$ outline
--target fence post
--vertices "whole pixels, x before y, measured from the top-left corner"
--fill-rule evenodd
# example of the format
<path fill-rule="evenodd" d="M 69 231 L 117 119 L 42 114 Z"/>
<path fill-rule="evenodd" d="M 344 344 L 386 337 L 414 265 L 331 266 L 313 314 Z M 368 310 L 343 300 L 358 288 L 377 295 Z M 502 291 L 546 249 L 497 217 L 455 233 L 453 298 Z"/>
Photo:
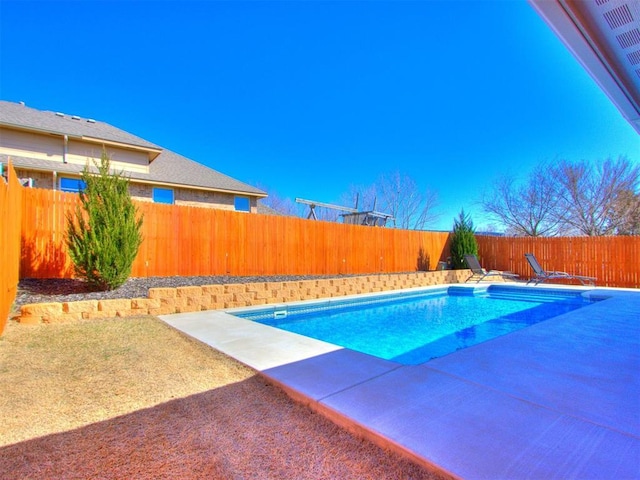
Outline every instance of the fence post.
<path fill-rule="evenodd" d="M 0 227 L 0 264 L 2 268 L 0 272 L 0 335 L 4 332 L 10 311 L 16 296 L 19 277 L 21 239 L 22 187 L 18 179 L 10 159 L 9 158 L 6 174 L 8 179 L 0 178 L 0 216 L 1 220 Z"/>

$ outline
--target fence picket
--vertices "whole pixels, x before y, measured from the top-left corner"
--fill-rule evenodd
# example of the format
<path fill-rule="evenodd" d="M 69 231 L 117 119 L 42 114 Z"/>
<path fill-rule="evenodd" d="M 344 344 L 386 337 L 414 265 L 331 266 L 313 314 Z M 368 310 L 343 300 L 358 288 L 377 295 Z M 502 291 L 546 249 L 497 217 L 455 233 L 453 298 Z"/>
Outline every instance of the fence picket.
<path fill-rule="evenodd" d="M 532 271 L 524 257 L 524 253 L 534 253 L 545 270 L 564 271 L 575 274 L 596 277 L 598 286 L 640 288 L 640 236 L 576 237 L 509 237 L 477 236 L 481 261 L 485 268 L 512 271 L 524 278 L 530 278 Z"/>
<path fill-rule="evenodd" d="M 429 268 L 433 269 L 449 256 L 449 234 L 445 232 L 428 232 L 368 227 L 308 220 L 292 217 L 257 215 L 189 206 L 160 205 L 148 202 L 135 202 L 144 217 L 142 246 L 132 268 L 132 276 L 215 275 L 324 275 L 413 271 L 417 270 L 420 248 L 429 258 Z M 639 272 L 640 237 L 593 237 L 547 238 L 478 236 L 480 260 L 485 268 L 514 271 L 526 279 L 531 273 L 523 253 L 533 252 L 545 268 L 598 277 L 598 285 L 640 288 Z M 78 195 L 37 189 L 22 189 L 23 216 L 21 224 L 22 240 L 21 278 L 72 277 L 73 271 L 64 240 L 66 226 L 65 213 L 78 204 Z"/>
<path fill-rule="evenodd" d="M 289 217 L 258 215 L 188 206 L 172 206 L 141 202 L 135 202 L 143 217 L 143 242 L 132 269 L 132 276 L 213 275 L 337 274 L 354 273 L 368 273 L 416 270 L 419 247 L 423 246 L 431 258 L 432 266 L 448 255 L 448 233 L 409 231 L 321 222 Z M 78 204 L 78 195 L 39 189 L 23 189 L 24 215 L 22 223 L 23 252 L 21 266 L 21 278 L 72 277 L 73 271 L 65 246 L 66 213 Z"/>
<path fill-rule="evenodd" d="M 2 226 L 0 234 L 0 335 L 4 330 L 11 308 L 16 296 L 19 278 L 21 239 L 22 186 L 19 181 L 10 159 L 7 166 L 7 182 L 0 176 L 0 217 Z"/>

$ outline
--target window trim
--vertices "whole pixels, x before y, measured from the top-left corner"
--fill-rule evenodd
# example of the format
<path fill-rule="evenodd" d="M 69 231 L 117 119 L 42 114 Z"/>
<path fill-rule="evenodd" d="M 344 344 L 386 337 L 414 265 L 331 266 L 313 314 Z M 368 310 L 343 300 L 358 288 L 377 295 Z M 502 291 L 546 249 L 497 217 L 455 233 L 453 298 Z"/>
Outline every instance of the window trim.
<path fill-rule="evenodd" d="M 175 191 L 173 188 L 159 187 L 154 186 L 153 188 L 152 186 L 152 199 L 153 203 L 156 203 L 168 205 L 175 205 Z M 155 196 L 156 192 L 156 190 L 159 190 L 167 192 L 171 192 L 171 202 L 159 201 L 157 201 Z"/>
<path fill-rule="evenodd" d="M 59 191 L 70 193 L 80 193 L 86 189 L 86 185 L 80 177 L 73 177 L 64 175 L 66 176 L 58 176 L 58 187 Z M 73 189 L 66 187 L 62 185 L 63 180 L 69 180 L 78 182 L 79 189 Z"/>
<path fill-rule="evenodd" d="M 235 211 L 240 212 L 251 213 L 251 198 L 247 196 L 235 195 L 234 198 L 234 209 Z M 247 209 L 239 209 L 238 206 L 238 200 L 246 200 L 247 204 Z"/>

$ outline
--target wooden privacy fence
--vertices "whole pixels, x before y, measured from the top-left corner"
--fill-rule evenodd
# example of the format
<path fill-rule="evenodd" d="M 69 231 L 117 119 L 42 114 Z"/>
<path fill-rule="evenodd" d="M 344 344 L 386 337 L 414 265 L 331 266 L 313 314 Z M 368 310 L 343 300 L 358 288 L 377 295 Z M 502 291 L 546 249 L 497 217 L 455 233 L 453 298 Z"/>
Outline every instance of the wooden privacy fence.
<path fill-rule="evenodd" d="M 256 275 L 305 275 L 406 272 L 421 269 L 435 269 L 438 261 L 445 260 L 449 253 L 449 233 L 426 232 L 368 227 L 314 221 L 291 217 L 249 214 L 198 207 L 164 205 L 147 202 L 135 202 L 140 212 L 144 215 L 142 244 L 132 270 L 133 277 L 157 276 Z M 52 278 L 73 276 L 73 267 L 65 247 L 66 213 L 79 202 L 79 195 L 40 189 L 24 189 L 23 204 L 21 278 Z"/>
<path fill-rule="evenodd" d="M 259 215 L 197 207 L 164 205 L 147 202 L 135 202 L 144 217 L 142 245 L 133 266 L 132 276 L 279 275 L 309 275 L 406 272 L 421 269 L 435 269 L 438 261 L 444 261 L 449 254 L 449 233 L 412 231 L 321 222 L 291 217 Z M 640 237 L 597 237 L 547 238 L 478 236 L 479 254 L 484 268 L 514 271 L 524 278 L 531 276 L 531 270 L 524 257 L 524 253 L 533 252 L 544 268 L 597 277 L 598 285 L 640 288 Z M 66 213 L 79 202 L 79 195 L 48 190 L 19 188 L 22 192 L 22 244 L 20 278 L 56 278 L 73 276 L 73 268 L 65 247 Z M 20 208 L 10 207 L 12 213 Z"/>
<path fill-rule="evenodd" d="M 0 177 L 0 216 L 1 220 L 0 239 L 0 335 L 4 330 L 9 314 L 16 295 L 19 278 L 20 241 L 21 229 L 21 210 L 22 188 L 11 162 L 8 162 L 7 173 L 7 181 Z"/>
<path fill-rule="evenodd" d="M 606 286 L 640 288 L 640 236 L 578 237 L 509 237 L 477 236 L 479 247 L 479 257 L 484 268 L 513 271 L 524 278 L 530 278 L 533 272 L 524 256 L 525 253 L 533 253 L 545 270 L 560 271 L 597 278 L 597 285 Z"/>

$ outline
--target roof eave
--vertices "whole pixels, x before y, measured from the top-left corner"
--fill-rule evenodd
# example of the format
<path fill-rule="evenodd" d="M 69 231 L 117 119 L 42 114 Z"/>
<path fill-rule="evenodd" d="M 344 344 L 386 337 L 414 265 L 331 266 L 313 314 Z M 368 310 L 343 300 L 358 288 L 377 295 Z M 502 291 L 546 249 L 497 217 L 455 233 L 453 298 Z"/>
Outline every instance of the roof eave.
<path fill-rule="evenodd" d="M 62 131 L 46 129 L 38 127 L 32 127 L 18 124 L 14 124 L 7 122 L 0 122 L 0 127 L 11 128 L 9 129 L 38 133 L 44 133 L 64 137 L 65 135 L 69 138 L 73 139 L 101 145 L 105 145 L 143 152 L 148 154 L 150 162 L 159 156 L 162 153 L 163 149 L 143 146 L 103 139 L 96 137 L 70 134 Z"/>
<path fill-rule="evenodd" d="M 131 144 L 120 142 L 102 139 L 95 137 L 82 136 L 80 137 L 75 137 L 87 142 L 93 143 L 115 147 L 128 149 L 147 153 L 149 156 L 149 160 L 151 161 L 161 154 L 163 150 L 160 148 L 154 148 L 139 146 Z"/>
<path fill-rule="evenodd" d="M 265 198 L 269 195 L 265 193 L 250 192 L 241 190 L 215 188 L 184 184 L 180 184 L 165 182 L 154 180 L 150 180 L 127 176 L 125 171 L 125 174 L 130 182 L 135 183 L 151 185 L 155 185 L 173 188 L 180 188 L 229 194 L 240 195 L 261 198 Z M 19 165 L 15 168 L 43 172 L 51 172 L 58 171 L 47 167 L 40 167 L 36 165 L 23 166 Z M 80 170 L 73 172 L 67 172 L 67 174 L 81 174 Z M 63 165 L 68 166 L 68 164 Z"/>
<path fill-rule="evenodd" d="M 597 32 L 590 32 L 588 26 L 580 20 L 581 14 L 570 2 L 563 0 L 529 0 L 530 4 L 560 39 L 595 81 L 634 129 L 640 134 L 640 98 L 625 86 L 624 73 L 619 71 L 618 67 L 608 60 L 599 43 Z"/>
<path fill-rule="evenodd" d="M 216 188 L 201 186 L 182 184 L 178 184 L 153 180 L 140 179 L 132 177 L 128 179 L 134 183 L 140 183 L 163 186 L 173 188 L 188 188 L 188 189 L 221 193 L 239 195 L 255 197 L 259 199 L 261 198 L 265 198 L 269 195 L 265 193 L 250 192 L 241 190 Z"/>
<path fill-rule="evenodd" d="M 177 188 L 188 188 L 191 190 L 199 190 L 209 192 L 216 192 L 237 195 L 243 195 L 248 197 L 265 198 L 269 195 L 265 193 L 248 192 L 245 190 L 231 190 L 220 188 L 205 187 L 196 185 L 189 185 L 182 183 L 174 183 L 164 182 L 157 180 L 149 180 L 132 177 L 128 179 L 134 183 L 144 183 L 148 185 L 160 185 L 164 187 Z"/>

